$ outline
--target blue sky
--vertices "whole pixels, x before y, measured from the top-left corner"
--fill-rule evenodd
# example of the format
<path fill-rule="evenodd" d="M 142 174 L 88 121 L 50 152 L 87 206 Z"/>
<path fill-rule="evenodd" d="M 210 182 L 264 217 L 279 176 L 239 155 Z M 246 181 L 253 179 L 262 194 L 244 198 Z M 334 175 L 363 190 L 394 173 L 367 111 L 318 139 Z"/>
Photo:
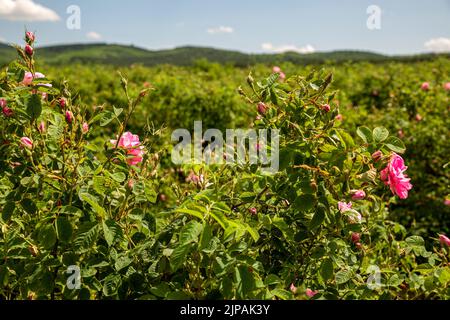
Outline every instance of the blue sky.
<path fill-rule="evenodd" d="M 300 52 L 323 51 L 346 49 L 367 50 L 389 54 L 407 54 L 431 51 L 450 51 L 450 0 L 430 0 L 426 1 L 406 0 L 261 0 L 135 0 L 122 1 L 100 0 L 0 0 L 0 40 L 19 44 L 25 27 L 37 33 L 40 45 L 81 42 L 101 42 L 131 44 L 150 49 L 171 48 L 186 45 L 208 46 L 250 52 L 272 52 L 292 49 Z M 77 5 L 81 11 L 81 30 L 69 30 L 65 24 L 69 16 L 66 11 L 70 5 Z M 366 11 L 369 5 L 377 5 L 381 10 L 380 29 L 370 31 L 366 25 L 369 15 Z"/>

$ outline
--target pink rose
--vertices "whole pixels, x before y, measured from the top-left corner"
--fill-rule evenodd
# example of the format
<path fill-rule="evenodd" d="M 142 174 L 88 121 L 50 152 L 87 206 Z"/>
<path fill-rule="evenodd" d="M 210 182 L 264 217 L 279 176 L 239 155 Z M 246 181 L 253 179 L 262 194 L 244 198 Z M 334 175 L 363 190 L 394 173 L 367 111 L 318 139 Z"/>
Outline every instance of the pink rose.
<path fill-rule="evenodd" d="M 257 107 L 258 112 L 263 115 L 264 114 L 266 113 L 267 109 L 266 105 L 262 102 L 260 102 Z"/>
<path fill-rule="evenodd" d="M 318 295 L 318 291 L 314 291 L 308 288 L 307 288 L 305 292 L 307 296 L 311 298 L 315 296 L 317 293 Z"/>
<path fill-rule="evenodd" d="M 43 121 L 41 121 L 38 128 L 39 132 L 44 133 L 45 133 L 46 129 L 45 122 Z"/>
<path fill-rule="evenodd" d="M 390 186 L 392 193 L 398 195 L 402 199 L 406 199 L 408 196 L 408 191 L 412 189 L 412 185 L 408 176 L 403 173 L 408 169 L 404 164 L 404 161 L 402 157 L 395 153 L 391 157 L 387 167 L 381 171 L 380 175 L 382 180 L 385 184 Z"/>
<path fill-rule="evenodd" d="M 73 120 L 73 114 L 72 112 L 68 110 L 68 112 L 67 110 L 65 116 L 67 123 L 72 124 Z"/>
<path fill-rule="evenodd" d="M 362 200 L 366 197 L 366 193 L 362 190 L 353 190 L 352 192 L 353 196 L 352 194 L 352 200 L 356 201 L 358 200 Z"/>
<path fill-rule="evenodd" d="M 321 108 L 323 111 L 327 113 L 330 112 L 331 108 L 330 105 L 326 104 L 324 105 L 322 105 Z"/>
<path fill-rule="evenodd" d="M 58 102 L 61 108 L 65 108 L 67 104 L 67 100 L 64 98 L 60 98 Z"/>
<path fill-rule="evenodd" d="M 279 75 L 279 79 L 283 81 L 284 79 L 285 81 L 286 76 L 284 72 L 280 72 Z"/>
<path fill-rule="evenodd" d="M 82 125 L 82 131 L 85 135 L 89 130 L 89 126 L 88 123 L 84 122 Z"/>
<path fill-rule="evenodd" d="M 338 114 L 335 118 L 335 120 L 339 121 L 343 121 L 343 115 L 342 114 Z"/>
<path fill-rule="evenodd" d="M 441 244 L 441 245 L 445 246 L 450 247 L 450 240 L 447 236 L 443 235 L 441 235 L 439 236 L 439 240 Z"/>
<path fill-rule="evenodd" d="M 136 165 L 142 162 L 144 153 L 144 147 L 140 145 L 139 135 L 134 135 L 130 132 L 125 132 L 120 138 L 118 142 L 115 140 L 110 141 L 115 147 L 116 145 L 120 148 L 125 149 L 128 156 L 127 161 L 128 165 Z"/>
<path fill-rule="evenodd" d="M 295 295 L 297 292 L 297 287 L 294 287 L 296 286 L 292 283 L 291 283 L 289 288 L 291 292 Z"/>
<path fill-rule="evenodd" d="M 444 201 L 444 205 L 449 206 L 450 206 L 450 198 L 446 198 Z"/>
<path fill-rule="evenodd" d="M 20 140 L 21 146 L 30 149 L 34 148 L 33 147 L 33 143 L 31 139 L 27 137 L 22 137 Z"/>
<path fill-rule="evenodd" d="M 421 120 L 423 119 L 422 116 L 420 114 L 416 114 L 415 119 L 417 122 L 423 121 Z"/>
<path fill-rule="evenodd" d="M 344 213 L 351 210 L 352 208 L 352 204 L 351 202 L 347 203 L 343 202 L 338 202 L 338 207 L 340 212 L 343 213 Z"/>
<path fill-rule="evenodd" d="M 33 80 L 36 79 L 45 78 L 45 74 L 44 76 L 42 73 L 36 72 L 34 75 L 30 72 L 25 72 L 24 79 L 23 77 L 22 83 L 27 86 L 31 85 Z"/>
<path fill-rule="evenodd" d="M 25 41 L 26 39 L 27 43 L 32 44 L 35 40 L 35 36 L 33 32 L 31 32 L 27 31 L 25 35 Z"/>
<path fill-rule="evenodd" d="M 25 47 L 25 52 L 28 56 L 32 57 L 30 56 L 33 56 L 34 52 L 33 46 L 32 48 L 28 43 Z"/>
<path fill-rule="evenodd" d="M 281 72 L 281 68 L 277 66 L 274 66 L 273 69 L 273 73 L 280 73 Z"/>
<path fill-rule="evenodd" d="M 371 156 L 374 161 L 375 162 L 376 162 L 380 161 L 383 156 L 383 153 L 379 150 L 375 152 L 371 155 Z"/>
<path fill-rule="evenodd" d="M 359 233 L 357 233 L 353 232 L 351 237 L 351 241 L 355 244 L 359 242 L 361 237 Z"/>
<path fill-rule="evenodd" d="M 7 106 L 7 102 L 6 99 L 2 98 L 0 100 L 0 108 L 3 108 Z"/>
<path fill-rule="evenodd" d="M 444 88 L 446 91 L 450 91 L 450 82 L 446 82 L 448 83 L 445 83 Z"/>
<path fill-rule="evenodd" d="M 251 215 L 256 215 L 257 213 L 257 209 L 253 207 L 249 209 L 249 211 Z"/>
<path fill-rule="evenodd" d="M 428 82 L 424 82 L 421 86 L 421 89 L 424 91 L 428 91 L 430 87 L 430 84 Z"/>

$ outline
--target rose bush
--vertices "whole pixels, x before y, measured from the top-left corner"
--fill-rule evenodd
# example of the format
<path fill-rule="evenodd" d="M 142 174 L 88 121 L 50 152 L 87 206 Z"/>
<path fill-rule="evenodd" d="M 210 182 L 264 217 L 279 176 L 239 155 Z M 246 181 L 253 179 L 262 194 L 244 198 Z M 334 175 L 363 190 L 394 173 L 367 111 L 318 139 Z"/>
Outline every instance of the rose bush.
<path fill-rule="evenodd" d="M 306 75 L 280 79 L 281 69 L 276 70 L 264 80 L 256 81 L 249 75 L 247 88 L 238 90 L 249 114 L 255 119 L 248 127 L 280 130 L 279 171 L 271 176 L 261 172 L 261 165 L 237 164 L 186 164 L 176 167 L 168 160 L 171 147 L 165 140 L 163 131 L 132 117 L 150 89 L 130 89 L 127 79 L 119 76 L 123 96 L 115 106 L 87 107 L 79 94 L 74 94 L 65 81 L 57 83 L 36 72 L 34 37 L 27 33 L 25 42 L 34 50 L 17 48 L 21 61 L 12 62 L 0 77 L 0 97 L 2 105 L 0 144 L 0 225 L 0 298 L 5 299 L 388 299 L 450 298 L 449 238 L 441 231 L 426 241 L 390 218 L 389 209 L 391 201 L 400 203 L 417 189 L 417 181 L 407 178 L 405 171 L 410 158 L 401 156 L 406 151 L 403 142 L 380 125 L 372 129 L 362 125 L 349 132 L 343 128 L 331 74 L 312 72 Z M 81 271 L 80 288 L 73 288 L 67 284 L 73 266 Z M 257 149 L 273 152 L 268 146 L 258 145 Z"/>

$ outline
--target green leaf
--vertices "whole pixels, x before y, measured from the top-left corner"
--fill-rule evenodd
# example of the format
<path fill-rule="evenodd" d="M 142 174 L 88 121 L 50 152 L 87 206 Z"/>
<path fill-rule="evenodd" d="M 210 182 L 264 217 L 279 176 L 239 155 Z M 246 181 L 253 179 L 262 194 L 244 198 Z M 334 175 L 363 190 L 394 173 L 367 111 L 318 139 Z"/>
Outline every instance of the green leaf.
<path fill-rule="evenodd" d="M 76 236 L 74 240 L 74 245 L 76 249 L 78 252 L 86 250 L 92 247 L 95 242 L 96 242 L 98 237 L 99 225 L 96 223 L 91 222 L 87 222 L 87 223 L 82 224 L 78 230 L 77 231 Z"/>
<path fill-rule="evenodd" d="M 31 94 L 33 95 L 29 96 L 25 103 L 26 103 L 26 111 L 32 122 L 33 121 L 35 120 L 41 115 L 42 111 L 42 107 L 41 96 L 37 94 Z"/>
<path fill-rule="evenodd" d="M 319 206 L 318 206 L 317 210 L 310 222 L 309 226 L 309 230 L 314 230 L 318 228 L 323 222 L 325 218 L 325 213 L 324 209 Z"/>
<path fill-rule="evenodd" d="M 291 300 L 294 298 L 292 293 L 284 289 L 281 289 L 277 288 L 273 290 L 272 289 L 271 294 L 283 300 Z"/>
<path fill-rule="evenodd" d="M 9 201 L 3 206 L 2 213 L 2 218 L 3 222 L 8 222 L 12 216 L 15 209 L 15 204 L 13 201 Z"/>
<path fill-rule="evenodd" d="M 316 197 L 314 195 L 310 194 L 302 194 L 295 199 L 294 204 L 294 208 L 300 211 L 304 212 L 308 211 L 313 208 L 316 201 Z"/>
<path fill-rule="evenodd" d="M 121 230 L 120 226 L 113 220 L 102 221 L 102 226 L 105 239 L 107 242 L 109 246 L 111 246 L 117 241 L 122 239 L 123 237 L 122 228 Z"/>
<path fill-rule="evenodd" d="M 289 228 L 289 227 L 285 221 L 285 220 L 279 217 L 274 217 L 272 220 L 272 224 L 280 230 L 283 234 L 286 239 L 290 241 L 294 241 L 294 239 L 293 230 Z"/>
<path fill-rule="evenodd" d="M 103 294 L 108 297 L 117 294 L 117 292 L 122 283 L 121 278 L 119 275 L 111 274 L 105 278 L 103 288 Z"/>
<path fill-rule="evenodd" d="M 98 204 L 97 200 L 93 195 L 85 193 L 81 193 L 83 194 L 80 194 L 80 199 L 85 202 L 86 202 L 91 206 L 95 213 L 97 213 L 103 220 L 106 216 L 106 211 Z"/>
<path fill-rule="evenodd" d="M 391 135 L 384 143 L 384 145 L 392 151 L 396 152 L 397 153 L 404 153 L 406 150 L 406 148 L 403 142 L 403 141 L 396 137 L 392 136 Z"/>
<path fill-rule="evenodd" d="M 161 298 L 165 298 L 171 290 L 168 284 L 164 282 L 156 286 L 157 287 L 150 288 L 150 292 L 154 295 Z"/>
<path fill-rule="evenodd" d="M 173 251 L 170 257 L 170 264 L 172 268 L 172 271 L 175 272 L 186 262 L 186 258 L 191 248 L 191 243 L 186 243 L 188 244 L 183 244 L 176 247 Z"/>
<path fill-rule="evenodd" d="M 183 227 L 180 232 L 179 242 L 182 244 L 186 244 L 199 241 L 198 240 L 198 236 L 201 234 L 203 226 L 199 222 L 195 221 L 190 221 L 189 223 L 184 226 Z"/>
<path fill-rule="evenodd" d="M 348 270 L 342 270 L 338 272 L 337 271 L 335 278 L 337 284 L 343 284 L 349 281 L 352 277 L 352 272 Z"/>
<path fill-rule="evenodd" d="M 202 212 L 186 208 L 177 208 L 175 211 L 175 212 L 180 213 L 182 213 L 197 217 L 203 220 L 203 216 Z"/>
<path fill-rule="evenodd" d="M 123 183 L 121 182 L 125 181 L 126 177 L 125 173 L 121 172 L 116 172 L 118 173 L 110 174 L 110 177 L 114 180 L 119 183 Z"/>
<path fill-rule="evenodd" d="M 378 127 L 373 130 L 373 137 L 375 142 L 382 142 L 387 139 L 389 135 L 389 131 L 386 128 L 382 127 Z"/>
<path fill-rule="evenodd" d="M 117 271 L 119 271 L 130 265 L 132 262 L 132 260 L 126 255 L 119 257 L 115 262 L 114 266 Z"/>
<path fill-rule="evenodd" d="M 39 243 L 46 249 L 48 250 L 52 249 L 56 242 L 57 238 L 56 232 L 52 224 L 50 224 L 42 227 L 39 232 L 38 239 Z"/>
<path fill-rule="evenodd" d="M 334 270 L 333 269 L 333 263 L 331 259 L 327 258 L 322 263 L 320 268 L 320 272 L 321 276 L 324 281 L 331 280 L 333 277 Z"/>
<path fill-rule="evenodd" d="M 59 217 L 56 221 L 56 228 L 58 239 L 63 242 L 67 242 L 71 240 L 73 232 L 73 229 L 71 224 L 67 218 L 63 217 Z"/>
<path fill-rule="evenodd" d="M 248 298 L 250 293 L 254 290 L 255 286 L 255 281 L 253 273 L 249 271 L 249 267 L 245 265 L 241 265 L 236 268 L 235 269 L 235 275 L 237 286 L 237 293 L 240 298 L 245 299 L 243 298 Z"/>
<path fill-rule="evenodd" d="M 107 126 L 110 122 L 116 118 L 115 114 L 109 111 L 105 111 L 101 113 L 100 120 L 100 126 L 105 127 L 103 126 Z"/>
<path fill-rule="evenodd" d="M 29 214 L 32 215 L 36 213 L 37 212 L 37 208 L 36 204 L 30 199 L 26 198 L 22 200 L 21 203 L 22 208 Z"/>
<path fill-rule="evenodd" d="M 372 142 L 373 139 L 372 132 L 369 128 L 362 126 L 364 127 L 361 127 L 357 128 L 357 134 L 365 143 L 369 143 Z"/>
<path fill-rule="evenodd" d="M 213 236 L 212 232 L 212 228 L 210 224 L 206 222 L 204 222 L 203 225 L 203 231 L 200 238 L 199 249 L 200 251 L 205 249 L 209 248 L 211 241 L 211 240 Z"/>

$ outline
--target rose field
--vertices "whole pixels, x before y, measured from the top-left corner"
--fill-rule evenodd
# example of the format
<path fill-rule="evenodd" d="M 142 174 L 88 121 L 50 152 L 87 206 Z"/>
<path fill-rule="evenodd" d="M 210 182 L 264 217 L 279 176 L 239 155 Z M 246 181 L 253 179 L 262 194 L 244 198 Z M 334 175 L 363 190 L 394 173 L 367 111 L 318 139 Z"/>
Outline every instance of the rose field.
<path fill-rule="evenodd" d="M 187 66 L 165 63 L 148 66 L 141 64 L 120 65 L 77 61 L 55 64 L 41 58 L 35 34 L 27 31 L 23 42 L 16 46 L 17 57 L 0 68 L 0 300 L 151 300 L 155 299 L 196 300 L 381 300 L 450 299 L 450 58 L 442 55 L 414 60 L 324 62 L 305 65 L 287 61 L 238 65 L 200 60 Z M 212 163 L 191 161 L 178 164 L 172 160 L 176 144 L 171 133 L 180 128 L 193 135 L 196 120 L 202 122 L 203 134 L 208 129 L 233 129 L 278 130 L 279 148 L 274 149 L 272 142 L 253 144 L 245 139 L 241 146 L 278 157 L 277 171 L 269 173 L 262 170 L 265 165 L 241 159 L 234 148 Z M 197 137 L 202 153 L 213 142 L 205 136 Z M 241 147 L 233 139 L 232 147 Z"/>

